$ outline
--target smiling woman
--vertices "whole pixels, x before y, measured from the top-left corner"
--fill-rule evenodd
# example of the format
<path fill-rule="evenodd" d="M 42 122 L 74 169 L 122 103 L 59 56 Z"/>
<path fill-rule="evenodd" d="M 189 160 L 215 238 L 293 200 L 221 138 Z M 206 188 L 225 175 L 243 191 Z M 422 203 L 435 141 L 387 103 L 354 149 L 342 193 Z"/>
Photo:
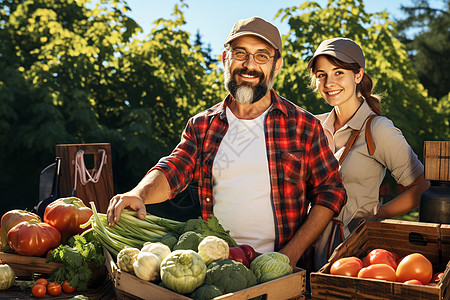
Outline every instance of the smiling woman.
<path fill-rule="evenodd" d="M 315 52 L 308 65 L 311 72 L 311 87 L 316 88 L 329 105 L 333 107 L 331 112 L 315 116 L 320 120 L 327 135 L 329 145 L 340 165 L 339 171 L 347 193 L 347 202 L 338 216 L 331 221 L 315 245 L 315 266 L 317 270 L 326 263 L 335 247 L 351 234 L 361 221 L 368 218 L 391 218 L 405 213 L 419 206 L 421 194 L 428 189 L 429 183 L 423 177 L 424 168 L 402 134 L 389 119 L 381 116 L 380 98 L 372 93 L 373 81 L 365 71 L 365 59 L 361 47 L 348 38 L 339 37 L 323 41 Z M 390 170 L 392 175 L 398 184 L 408 187 L 403 193 L 387 204 L 380 203 L 379 190 L 387 168 Z M 366 138 L 358 138 L 361 131 L 366 132 Z"/>

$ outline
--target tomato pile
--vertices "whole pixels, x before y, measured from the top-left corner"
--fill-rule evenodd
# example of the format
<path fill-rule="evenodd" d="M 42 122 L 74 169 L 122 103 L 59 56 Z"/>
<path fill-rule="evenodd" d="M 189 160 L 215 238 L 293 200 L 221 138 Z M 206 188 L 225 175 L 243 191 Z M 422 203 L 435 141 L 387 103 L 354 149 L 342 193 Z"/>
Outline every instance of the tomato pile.
<path fill-rule="evenodd" d="M 1 235 L 1 241 L 0 250 L 5 251 L 12 250 L 18 254 L 28 256 L 43 256 L 47 254 L 49 250 L 56 248 L 61 242 L 65 242 L 71 236 L 81 233 L 89 228 L 80 229 L 80 225 L 86 223 L 92 215 L 92 210 L 84 205 L 81 199 L 74 197 L 57 199 L 46 207 L 43 221 L 34 213 L 16 209 L 7 212 L 2 216 L 0 229 Z"/>
<path fill-rule="evenodd" d="M 14 252 L 20 255 L 27 256 L 35 256 L 42 257 L 49 256 L 51 251 L 55 251 L 55 248 L 66 243 L 70 237 L 81 233 L 90 228 L 85 228 L 81 229 L 80 226 L 88 221 L 93 213 L 91 209 L 85 206 L 81 199 L 75 197 L 59 198 L 47 206 L 44 213 L 43 220 L 35 213 L 17 209 L 6 212 L 1 218 L 0 237 L 0 251 L 7 252 Z M 62 278 L 60 282 L 49 282 L 44 278 L 40 278 L 32 285 L 32 293 L 34 297 L 42 297 L 47 294 L 54 296 L 60 295 L 63 291 L 67 293 L 73 293 L 76 288 L 69 285 L 69 281 Z"/>
<path fill-rule="evenodd" d="M 330 268 L 330 274 L 382 280 L 398 282 L 407 284 L 428 285 L 436 285 L 443 276 L 443 272 L 439 272 L 433 273 L 433 267 L 431 262 L 423 255 L 419 253 L 413 253 L 401 258 L 394 252 L 383 249 L 373 249 L 362 259 L 353 256 L 341 258 L 334 262 Z"/>
<path fill-rule="evenodd" d="M 43 278 L 39 278 L 32 287 L 31 292 L 32 290 L 32 295 L 37 298 L 43 297 L 44 295 L 48 294 L 52 296 L 59 296 L 64 290 L 64 293 L 74 293 L 76 290 L 76 288 L 71 286 L 70 285 L 68 280 L 65 280 L 62 285 L 57 282 L 49 282 L 47 279 Z"/>

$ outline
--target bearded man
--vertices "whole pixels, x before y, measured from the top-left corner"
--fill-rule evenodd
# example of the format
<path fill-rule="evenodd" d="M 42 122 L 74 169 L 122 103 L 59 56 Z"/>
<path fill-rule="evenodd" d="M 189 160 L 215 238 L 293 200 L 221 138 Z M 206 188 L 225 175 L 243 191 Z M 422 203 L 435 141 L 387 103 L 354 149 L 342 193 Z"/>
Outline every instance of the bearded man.
<path fill-rule="evenodd" d="M 146 211 L 145 204 L 159 203 L 174 197 L 192 183 L 197 184 L 202 218 L 206 219 L 213 213 L 238 244 L 249 244 L 259 252 L 278 251 L 287 255 L 292 265 L 296 264 L 305 251 L 320 235 L 333 216 L 337 215 L 346 201 L 346 196 L 338 170 L 338 163 L 330 149 L 320 123 L 314 116 L 280 96 L 272 89 L 273 81 L 282 66 L 282 43 L 278 28 L 258 16 L 237 21 L 226 40 L 223 56 L 225 87 L 230 93 L 223 101 L 191 118 L 184 131 L 180 142 L 170 155 L 162 158 L 131 191 L 114 196 L 111 200 L 107 211 L 109 226 L 113 226 L 120 218 L 122 210 L 127 207 L 138 211 L 138 217 L 144 218 Z"/>

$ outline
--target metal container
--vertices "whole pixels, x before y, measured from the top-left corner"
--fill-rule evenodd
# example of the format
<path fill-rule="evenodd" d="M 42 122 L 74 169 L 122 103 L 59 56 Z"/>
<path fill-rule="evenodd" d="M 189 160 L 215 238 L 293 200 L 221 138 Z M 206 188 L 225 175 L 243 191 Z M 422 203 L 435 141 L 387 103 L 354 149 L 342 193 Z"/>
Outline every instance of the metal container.
<path fill-rule="evenodd" d="M 422 194 L 420 202 L 419 215 L 419 222 L 424 222 L 450 224 L 450 181 L 431 181 L 430 188 Z"/>

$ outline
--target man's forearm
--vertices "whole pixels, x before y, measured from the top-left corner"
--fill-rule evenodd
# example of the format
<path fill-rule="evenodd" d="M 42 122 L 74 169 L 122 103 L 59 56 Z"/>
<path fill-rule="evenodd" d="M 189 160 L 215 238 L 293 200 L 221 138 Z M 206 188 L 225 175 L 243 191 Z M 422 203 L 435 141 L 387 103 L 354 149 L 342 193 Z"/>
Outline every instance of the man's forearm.
<path fill-rule="evenodd" d="M 295 265 L 300 258 L 309 246 L 315 242 L 326 227 L 329 222 L 332 218 L 334 214 L 332 210 L 324 206 L 318 205 L 314 205 L 311 209 L 306 220 L 303 225 L 299 228 L 293 237 L 279 252 L 286 254 L 290 259 L 292 265 Z"/>
<path fill-rule="evenodd" d="M 157 170 L 151 170 L 138 184 L 138 185 L 129 192 L 141 198 L 144 202 L 144 204 L 150 204 L 159 203 L 169 199 L 171 191 L 169 183 L 166 177 L 161 171 Z"/>

